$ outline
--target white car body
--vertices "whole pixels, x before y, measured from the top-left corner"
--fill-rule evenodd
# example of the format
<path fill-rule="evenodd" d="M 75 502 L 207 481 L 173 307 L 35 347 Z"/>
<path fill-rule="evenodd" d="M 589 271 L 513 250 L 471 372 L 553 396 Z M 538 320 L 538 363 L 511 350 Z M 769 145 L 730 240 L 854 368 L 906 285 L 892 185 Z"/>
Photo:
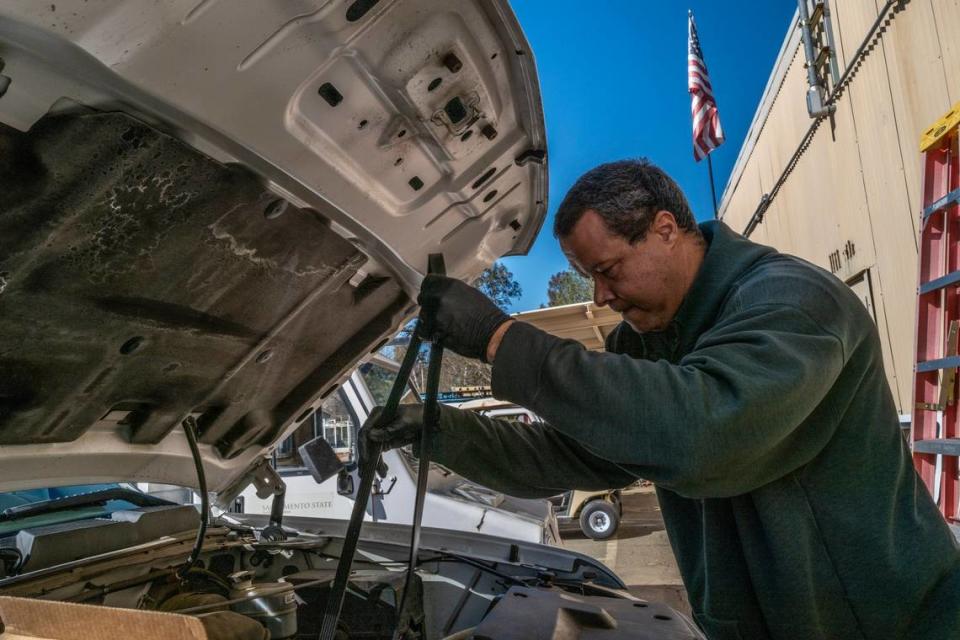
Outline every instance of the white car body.
<path fill-rule="evenodd" d="M 473 483 L 434 464 L 426 496 L 422 522 L 424 526 L 448 530 L 457 530 L 537 543 L 561 544 L 555 517 L 547 500 L 523 500 L 512 498 Z M 307 469 L 302 467 L 278 468 L 286 486 L 284 515 L 348 520 L 354 505 L 352 496 L 340 495 L 337 490 L 337 478 L 333 477 L 318 485 Z M 381 493 L 373 496 L 365 517 L 367 521 L 409 525 L 412 521 L 417 469 L 408 455 L 398 450 L 384 452 L 383 458 L 388 467 L 388 475 L 378 482 Z M 362 375 L 356 369 L 338 391 L 344 404 L 348 406 L 354 435 L 358 424 L 365 422 L 375 404 Z M 260 498 L 252 485 L 241 493 L 242 512 L 265 515 L 271 512 L 271 498 Z"/>
<path fill-rule="evenodd" d="M 619 578 L 592 558 L 551 546 L 481 534 L 515 532 L 519 521 L 501 522 L 502 509 L 479 507 L 483 500 L 444 503 L 464 518 L 462 530 L 424 529 L 415 566 L 405 572 L 412 527 L 372 521 L 361 530 L 357 555 L 348 568 L 344 520 L 230 514 L 178 504 L 139 492 L 134 485 L 186 487 L 227 508 L 251 481 L 262 494 L 282 495 L 282 480 L 266 462 L 347 381 L 352 371 L 417 313 L 415 300 L 430 254 L 443 253 L 448 275 L 470 281 L 499 257 L 528 251 L 546 215 L 547 177 L 545 129 L 533 55 L 506 0 L 4 0 L 0 5 L 0 617 L 9 635 L 35 637 L 160 638 L 317 638 L 338 568 L 351 574 L 336 637 L 392 637 L 404 625 L 423 638 L 443 638 L 473 628 L 483 637 L 543 637 L 559 619 L 570 634 L 603 626 L 668 638 L 700 638 L 692 623 L 664 606 L 636 602 Z M 410 500 L 396 462 L 396 498 Z M 530 522 L 523 535 L 536 539 L 544 523 Z M 550 615 L 530 616 L 531 602 Z M 400 594 L 414 608 L 399 611 Z"/>

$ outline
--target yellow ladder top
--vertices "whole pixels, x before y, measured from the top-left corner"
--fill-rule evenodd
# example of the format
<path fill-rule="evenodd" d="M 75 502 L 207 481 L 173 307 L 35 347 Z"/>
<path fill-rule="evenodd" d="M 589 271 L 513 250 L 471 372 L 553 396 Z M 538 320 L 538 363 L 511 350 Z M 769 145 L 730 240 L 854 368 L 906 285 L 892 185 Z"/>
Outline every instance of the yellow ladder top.
<path fill-rule="evenodd" d="M 960 102 L 958 102 L 952 108 L 921 135 L 920 144 L 920 151 L 925 152 L 936 144 L 947 135 L 954 130 L 960 123 Z"/>

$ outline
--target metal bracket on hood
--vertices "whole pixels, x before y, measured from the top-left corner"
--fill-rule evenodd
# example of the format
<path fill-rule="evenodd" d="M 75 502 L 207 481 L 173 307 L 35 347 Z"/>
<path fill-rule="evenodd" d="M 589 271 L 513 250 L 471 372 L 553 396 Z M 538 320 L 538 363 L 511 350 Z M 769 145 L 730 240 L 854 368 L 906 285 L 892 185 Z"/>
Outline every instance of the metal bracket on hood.
<path fill-rule="evenodd" d="M 265 499 L 272 495 L 272 501 L 269 525 L 263 531 L 261 535 L 263 539 L 275 541 L 287 539 L 283 530 L 282 523 L 285 501 L 286 486 L 280 475 L 267 461 L 258 468 L 258 472 L 253 478 L 253 482 L 258 497 Z"/>
<path fill-rule="evenodd" d="M 265 458 L 258 465 L 251 470 L 256 472 L 251 479 L 255 487 L 258 497 L 262 499 L 284 493 L 286 488 L 285 483 L 269 462 L 269 459 Z"/>
<path fill-rule="evenodd" d="M 437 125 L 446 127 L 452 135 L 458 136 L 462 134 L 480 119 L 486 117 L 479 107 L 480 103 L 480 96 L 475 90 L 464 95 L 455 95 L 448 100 L 445 105 L 435 111 L 431 118 L 432 122 Z"/>
<path fill-rule="evenodd" d="M 285 500 L 286 485 L 282 478 L 271 465 L 268 458 L 261 458 L 224 490 L 217 494 L 217 504 L 223 508 L 233 503 L 237 496 L 248 486 L 252 483 L 256 490 L 257 496 L 262 499 L 273 497 L 270 516 L 270 524 L 262 531 L 262 537 L 269 540 L 282 540 L 287 539 L 282 527 L 282 522 Z"/>

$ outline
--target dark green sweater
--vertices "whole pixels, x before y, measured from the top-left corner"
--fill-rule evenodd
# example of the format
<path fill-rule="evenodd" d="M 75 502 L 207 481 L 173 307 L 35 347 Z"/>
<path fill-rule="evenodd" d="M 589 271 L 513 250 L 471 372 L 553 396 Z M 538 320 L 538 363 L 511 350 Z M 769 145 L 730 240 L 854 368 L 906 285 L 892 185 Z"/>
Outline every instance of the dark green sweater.
<path fill-rule="evenodd" d="M 507 331 L 492 369 L 494 395 L 534 410 L 552 426 L 530 426 L 445 411 L 434 455 L 437 461 L 478 482 L 518 496 L 547 496 L 572 488 L 616 488 L 642 477 L 655 482 L 665 523 L 696 618 L 711 640 L 735 639 L 960 638 L 960 550 L 915 472 L 898 425 L 898 414 L 884 376 L 878 332 L 863 305 L 843 283 L 815 266 L 746 240 L 718 222 L 701 225 L 709 246 L 702 268 L 669 329 L 640 335 L 622 323 L 608 339 L 608 353 L 587 352 L 579 343 L 562 340 L 519 322 Z"/>

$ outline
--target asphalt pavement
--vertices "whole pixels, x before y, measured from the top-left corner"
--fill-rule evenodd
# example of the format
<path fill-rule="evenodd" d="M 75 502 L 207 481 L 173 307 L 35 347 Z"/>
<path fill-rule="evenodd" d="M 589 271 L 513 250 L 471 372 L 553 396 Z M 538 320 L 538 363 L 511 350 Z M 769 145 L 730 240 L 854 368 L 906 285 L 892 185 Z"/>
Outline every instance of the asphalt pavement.
<path fill-rule="evenodd" d="M 634 595 L 648 600 L 662 602 L 689 614 L 690 608 L 670 545 L 667 538 L 655 493 L 651 486 L 628 490 L 623 496 L 623 516 L 617 534 L 605 541 L 593 541 L 581 533 L 577 525 L 569 525 L 561 528 L 561 536 L 565 547 L 598 559 L 617 573 Z"/>

